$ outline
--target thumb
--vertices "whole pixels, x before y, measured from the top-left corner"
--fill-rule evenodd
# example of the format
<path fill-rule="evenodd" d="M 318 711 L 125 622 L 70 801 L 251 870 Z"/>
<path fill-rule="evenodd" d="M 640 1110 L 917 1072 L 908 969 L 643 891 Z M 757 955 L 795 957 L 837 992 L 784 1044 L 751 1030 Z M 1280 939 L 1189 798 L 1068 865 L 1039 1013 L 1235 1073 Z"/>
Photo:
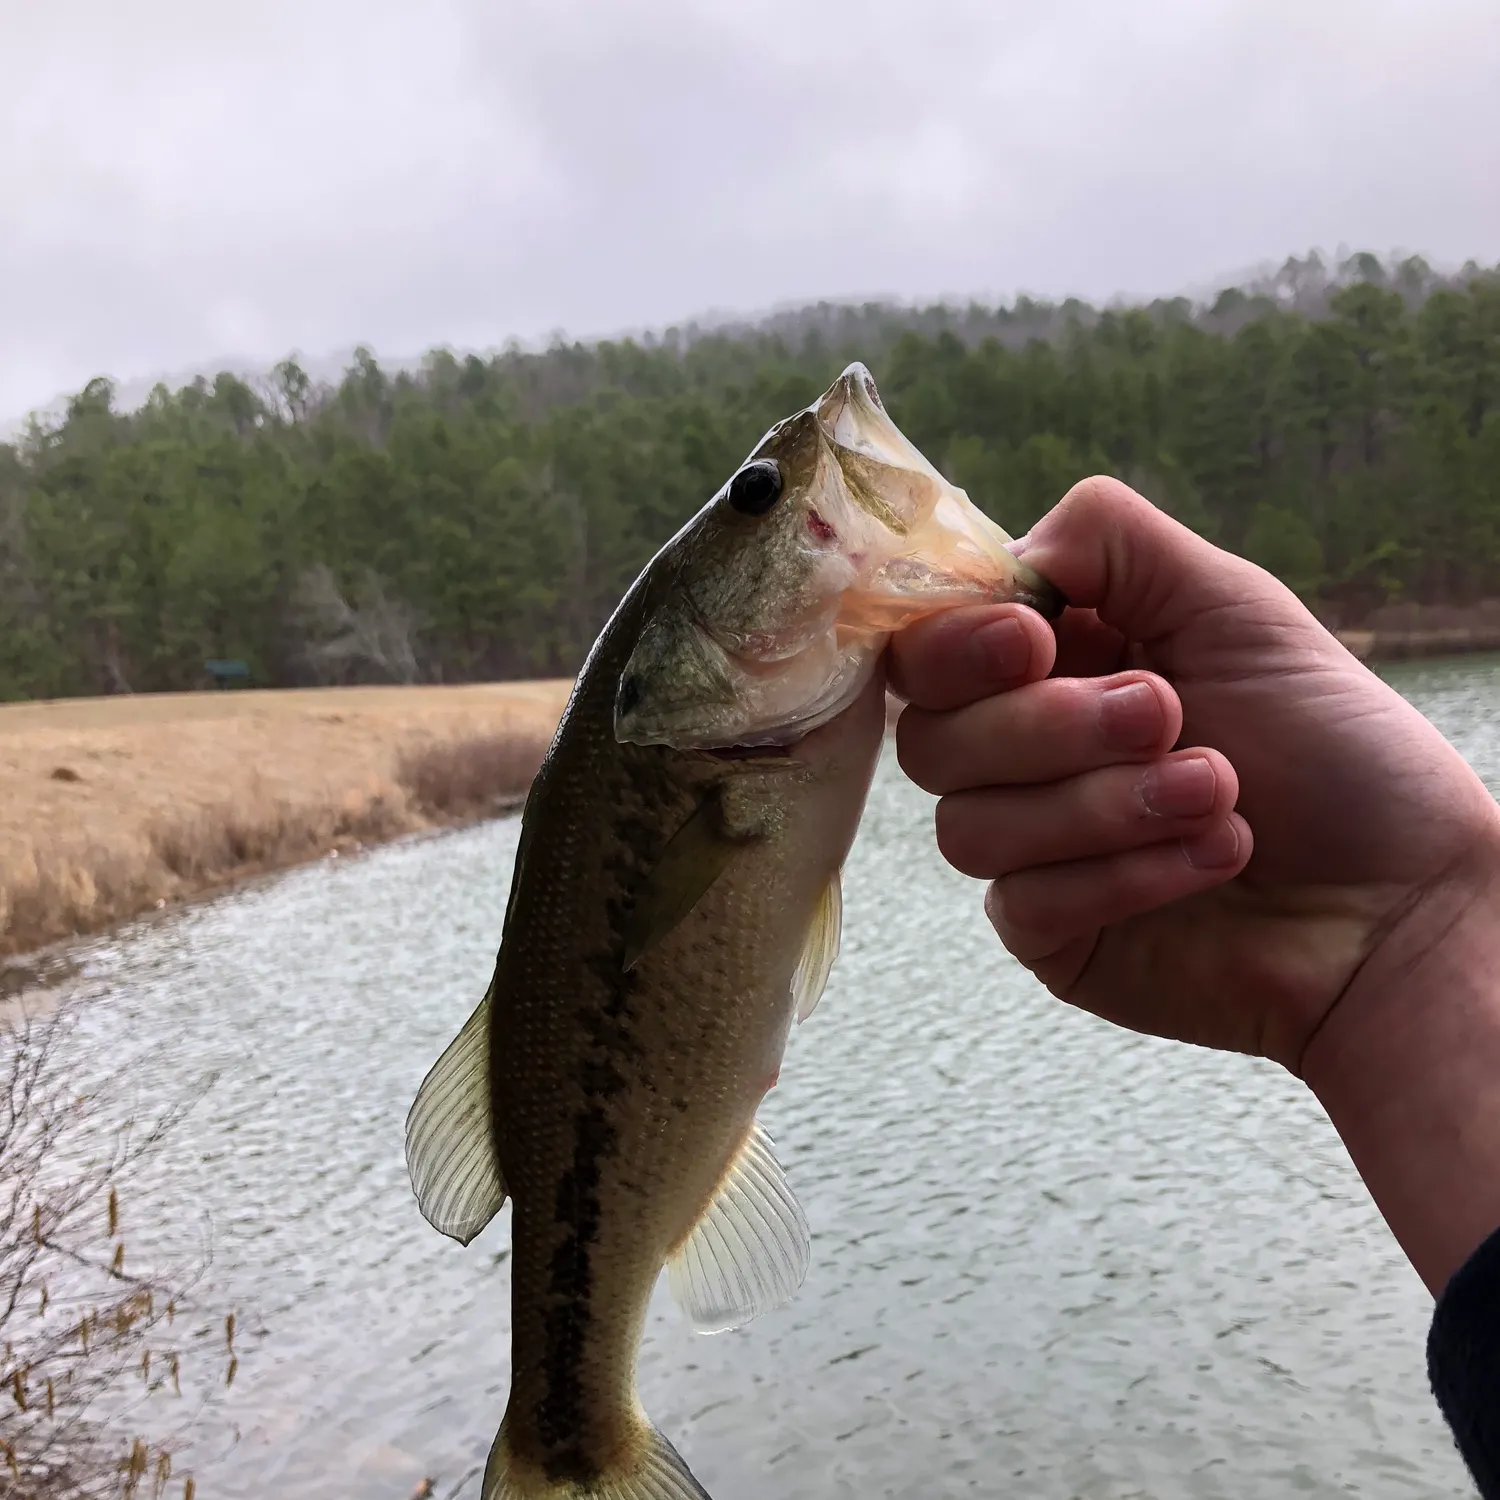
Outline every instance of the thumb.
<path fill-rule="evenodd" d="M 1255 602 L 1304 614 L 1295 596 L 1266 571 L 1211 544 L 1118 480 L 1102 475 L 1080 481 L 1027 535 L 1023 551 L 1026 563 L 1058 587 L 1073 607 L 1093 609 L 1102 620 L 1130 640 L 1143 642 L 1177 633 L 1207 613 Z"/>

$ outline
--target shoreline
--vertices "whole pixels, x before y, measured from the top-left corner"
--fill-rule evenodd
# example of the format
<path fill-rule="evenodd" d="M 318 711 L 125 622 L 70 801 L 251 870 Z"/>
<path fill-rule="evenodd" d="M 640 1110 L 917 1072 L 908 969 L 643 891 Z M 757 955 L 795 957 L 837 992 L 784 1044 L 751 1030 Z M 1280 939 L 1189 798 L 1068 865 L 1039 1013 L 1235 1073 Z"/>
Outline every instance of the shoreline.
<path fill-rule="evenodd" d="M 1324 612 L 1322 621 L 1359 660 L 1372 664 L 1448 656 L 1459 656 L 1500 651 L 1500 600 L 1488 600 L 1466 606 L 1402 604 L 1387 604 L 1352 621 Z"/>
<path fill-rule="evenodd" d="M 0 1008 L 67 971 L 66 950 L 74 943 L 327 857 L 360 853 L 404 837 L 466 827 L 519 808 L 572 686 L 570 678 L 456 686 L 252 690 L 0 704 Z M 1336 638 L 1366 665 L 1500 652 L 1500 603 L 1462 612 L 1394 606 L 1360 628 L 1333 628 Z M 887 696 L 887 728 L 892 730 L 903 704 Z"/>
<path fill-rule="evenodd" d="M 44 1018 L 58 1009 L 61 985 L 82 975 L 89 945 L 133 929 L 143 929 L 202 903 L 212 902 L 230 894 L 251 891 L 291 873 L 331 859 L 354 860 L 391 846 L 440 838 L 520 811 L 525 799 L 525 793 L 501 800 L 496 808 L 467 818 L 428 824 L 372 842 L 352 842 L 282 863 L 240 868 L 204 885 L 89 931 L 74 933 L 33 950 L 14 953 L 0 952 L 0 1032 L 16 1018 Z"/>
<path fill-rule="evenodd" d="M 409 835 L 464 826 L 518 805 L 552 736 L 572 681 L 555 680 L 442 687 L 262 690 L 0 704 L 0 992 L 13 991 L 71 942 L 329 855 L 354 852 Z"/>
<path fill-rule="evenodd" d="M 1371 630 L 1343 630 L 1334 632 L 1336 638 L 1362 662 L 1369 665 L 1448 657 L 1459 657 L 1500 652 L 1500 628 L 1493 633 L 1462 628 L 1448 630 L 1436 629 L 1422 631 L 1382 632 Z"/>

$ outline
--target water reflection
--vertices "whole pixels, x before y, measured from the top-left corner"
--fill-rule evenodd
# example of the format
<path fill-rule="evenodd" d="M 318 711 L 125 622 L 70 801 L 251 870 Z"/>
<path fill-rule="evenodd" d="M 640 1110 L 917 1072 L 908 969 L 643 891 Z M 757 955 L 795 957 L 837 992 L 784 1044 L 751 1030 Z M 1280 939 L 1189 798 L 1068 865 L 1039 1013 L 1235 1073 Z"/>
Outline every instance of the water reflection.
<path fill-rule="evenodd" d="M 1253 1495 L 1428 1497 L 1471 1493 L 1424 1384 L 1423 1343 L 1431 1304 L 1372 1209 L 1333 1131 L 1297 1085 L 1266 1063 L 1200 1053 L 1117 1032 L 1055 1003 L 998 949 L 979 909 L 977 886 L 944 867 L 930 842 L 928 801 L 886 759 L 847 875 L 846 949 L 816 1017 L 796 1035 L 767 1119 L 815 1227 L 814 1269 L 797 1303 L 736 1334 L 692 1337 L 659 1291 L 642 1358 L 642 1397 L 716 1499 L 966 1495 L 1237 1500 Z M 214 1292 L 247 1308 L 251 1328 L 234 1393 L 194 1456 L 205 1496 L 403 1497 L 428 1473 L 444 1495 L 481 1464 L 506 1394 L 508 1211 L 466 1251 L 433 1234 L 413 1206 L 402 1160 L 402 1123 L 417 1083 L 488 982 L 517 831 L 514 820 L 313 867 L 91 950 L 88 1035 L 98 1057 L 134 1056 L 147 1093 L 164 1101 L 209 1070 L 220 1075 L 143 1185 L 135 1239 L 150 1215 L 158 1249 L 173 1249 L 205 1208 L 215 1225 Z M 1500 791 L 1500 661 L 1396 669 L 1389 673 Z"/>

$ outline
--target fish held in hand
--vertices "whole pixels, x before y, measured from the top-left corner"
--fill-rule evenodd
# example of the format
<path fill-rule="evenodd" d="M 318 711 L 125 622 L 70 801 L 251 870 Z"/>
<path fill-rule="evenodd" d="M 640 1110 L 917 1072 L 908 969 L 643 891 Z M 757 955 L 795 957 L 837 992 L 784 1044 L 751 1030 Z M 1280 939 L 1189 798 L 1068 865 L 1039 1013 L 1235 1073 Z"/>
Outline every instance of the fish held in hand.
<path fill-rule="evenodd" d="M 1063 603 L 1055 588 L 1006 551 L 1007 535 L 930 464 L 889 419 L 868 370 L 853 364 L 818 401 L 772 428 L 727 485 L 646 570 L 672 582 L 645 619 L 621 675 L 617 732 L 624 741 L 682 748 L 785 743 L 833 718 L 853 701 L 872 674 L 888 635 L 921 616 L 955 605 L 1018 600 L 1054 616 Z"/>
<path fill-rule="evenodd" d="M 815 403 L 774 426 L 717 495 L 646 566 L 594 644 L 528 798 L 494 975 L 484 999 L 426 1077 L 407 1120 L 407 1161 L 422 1212 L 437 1229 L 467 1245 L 511 1198 L 512 1388 L 483 1480 L 483 1500 L 707 1500 L 679 1456 L 643 1413 L 635 1391 L 635 1361 L 650 1295 L 664 1266 L 675 1298 L 700 1331 L 732 1329 L 795 1295 L 810 1263 L 809 1225 L 755 1113 L 778 1074 L 790 1027 L 814 1010 L 840 946 L 840 875 L 865 803 L 885 727 L 882 651 L 892 630 L 953 604 L 1019 599 L 1056 614 L 1062 599 L 1006 550 L 1007 536 L 924 459 L 887 417 L 868 371 L 854 364 Z"/>

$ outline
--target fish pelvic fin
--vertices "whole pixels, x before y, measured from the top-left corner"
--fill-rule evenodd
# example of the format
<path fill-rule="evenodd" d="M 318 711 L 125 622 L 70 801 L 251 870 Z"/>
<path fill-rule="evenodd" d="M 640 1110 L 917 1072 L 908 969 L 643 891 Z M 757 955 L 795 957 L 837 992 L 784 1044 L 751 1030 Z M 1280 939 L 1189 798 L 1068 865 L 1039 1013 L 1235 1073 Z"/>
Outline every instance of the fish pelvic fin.
<path fill-rule="evenodd" d="M 842 917 L 841 872 L 835 871 L 820 897 L 804 941 L 804 946 L 792 982 L 795 1019 L 799 1025 L 811 1015 L 822 995 L 841 945 Z"/>
<path fill-rule="evenodd" d="M 673 1295 L 699 1333 L 719 1332 L 741 1326 L 762 1313 L 788 1303 L 804 1282 L 810 1262 L 811 1238 L 807 1219 L 774 1154 L 769 1138 L 757 1121 L 728 1168 L 711 1203 L 689 1236 L 668 1260 L 668 1284 Z"/>
<path fill-rule="evenodd" d="M 711 1500 L 667 1438 L 642 1417 L 638 1440 L 631 1445 L 631 1451 L 605 1470 L 587 1477 L 549 1478 L 544 1468 L 518 1462 L 512 1451 L 503 1422 L 492 1447 L 483 1478 L 482 1500 Z"/>
<path fill-rule="evenodd" d="M 408 1115 L 406 1125 L 406 1158 L 410 1177 L 423 1216 L 442 1233 L 467 1246 L 500 1210 L 506 1194 L 495 1152 L 489 1070 L 490 1024 L 494 983 L 486 995 L 424 1079 Z"/>

